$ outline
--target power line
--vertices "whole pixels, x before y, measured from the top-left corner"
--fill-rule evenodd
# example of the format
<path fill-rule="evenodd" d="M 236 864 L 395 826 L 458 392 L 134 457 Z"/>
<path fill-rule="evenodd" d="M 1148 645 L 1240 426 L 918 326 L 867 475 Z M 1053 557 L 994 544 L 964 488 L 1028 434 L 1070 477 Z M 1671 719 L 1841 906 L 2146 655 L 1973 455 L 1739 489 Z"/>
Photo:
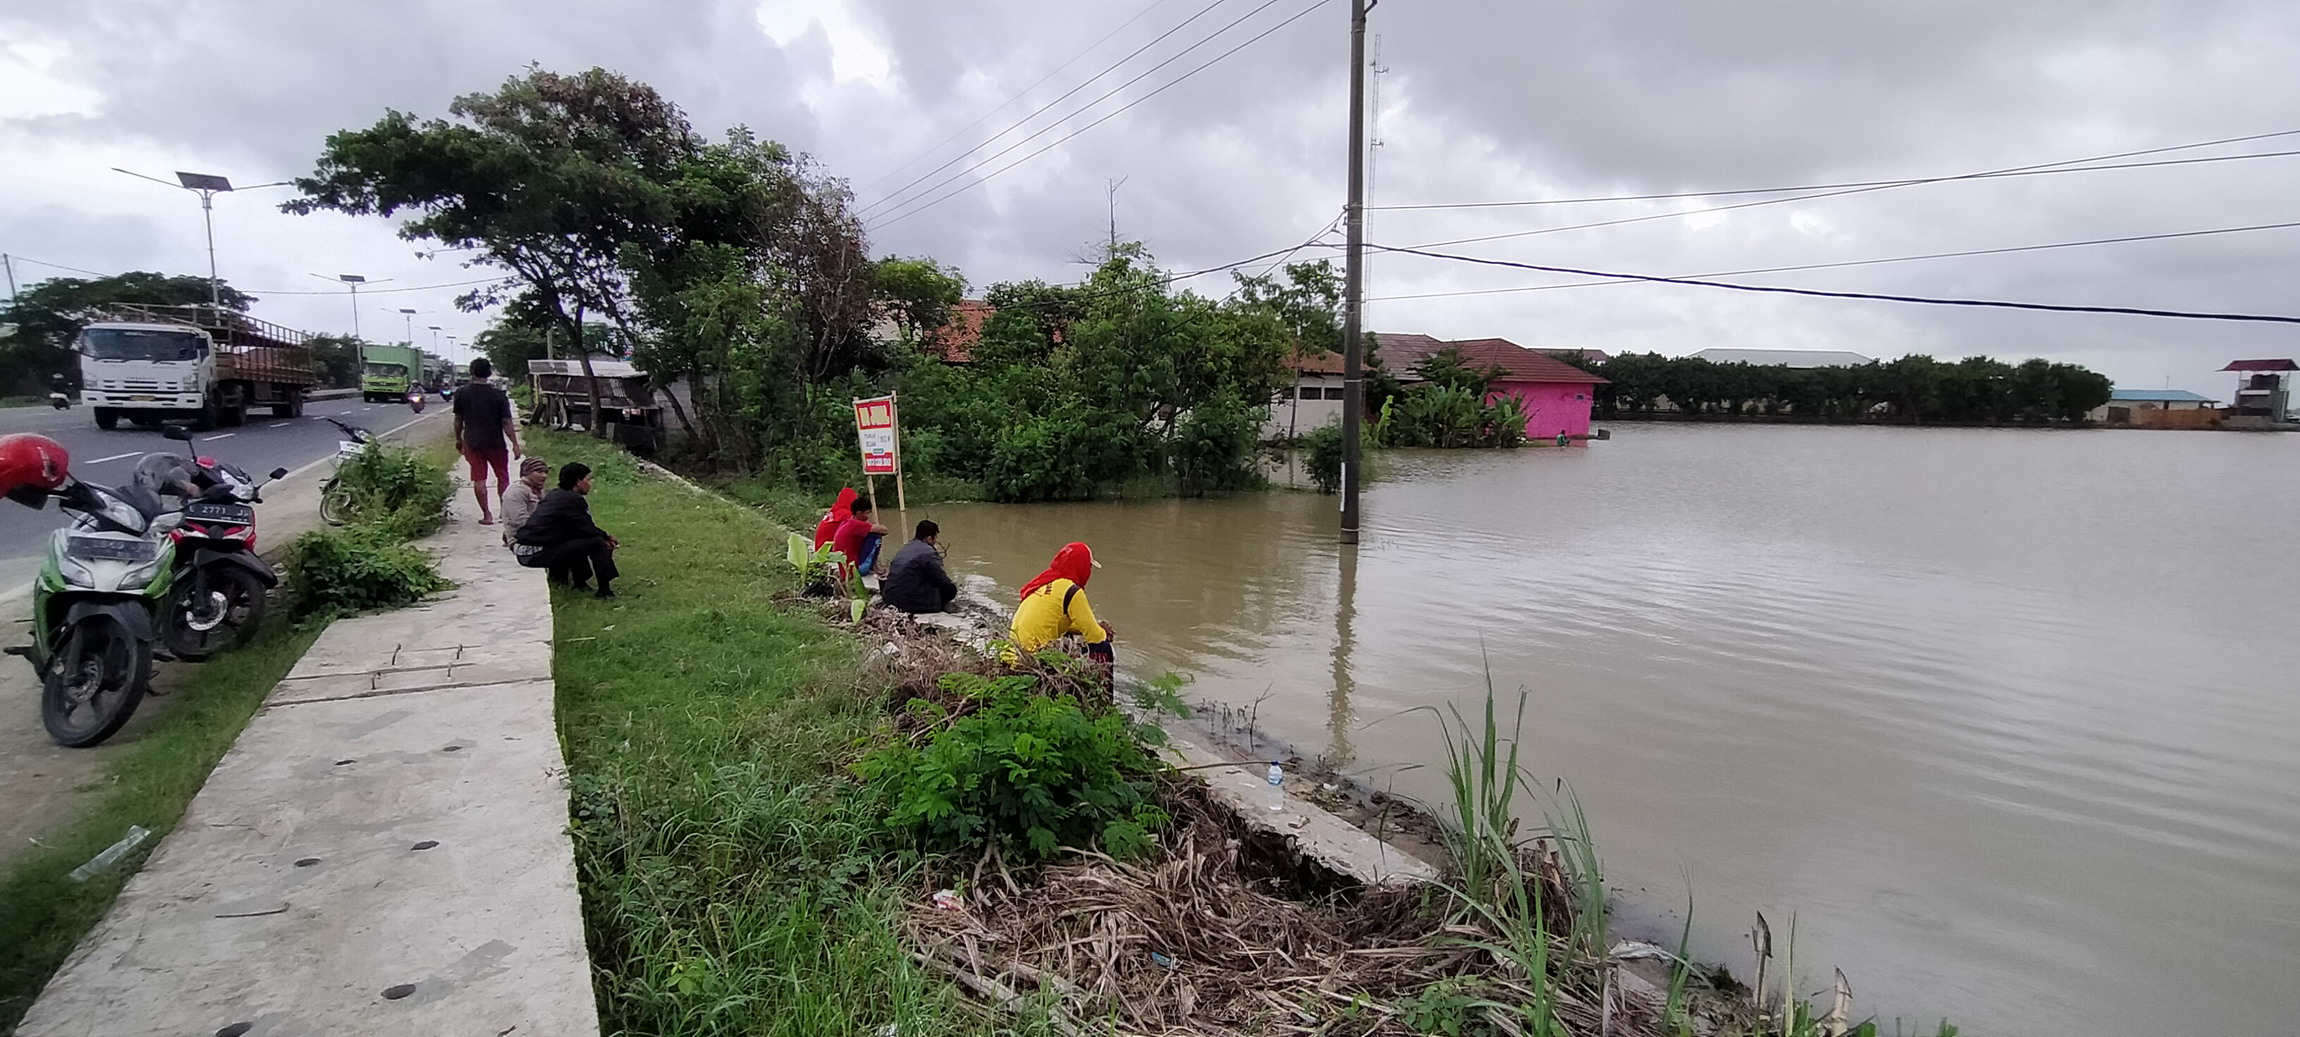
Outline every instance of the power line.
<path fill-rule="evenodd" d="M 1315 11 L 1333 0 L 1316 0 L 1311 5 L 1280 22 L 1275 24 L 1206 62 L 1086 125 L 978 178 L 972 182 L 876 223 L 874 228 L 884 228 L 961 194 L 1025 163 L 1139 105 L 1176 86 L 1253 44 Z M 994 155 L 935 186 L 934 190 L 960 179 L 996 159 L 999 155 Z M 1016 143 L 1015 148 L 1039 135 L 1060 125 L 1056 124 Z M 1268 0 L 1261 6 L 1247 16 L 1273 5 L 1277 0 Z M 1209 37 L 1199 45 L 1211 41 L 1213 37 Z M 1111 95 L 1106 94 L 1094 104 Z M 1012 151 L 1012 146 L 1005 151 Z"/>
<path fill-rule="evenodd" d="M 2093 306 L 1917 296 L 1881 293 L 1831 291 L 1775 286 L 1750 285 L 1693 278 L 1659 276 L 1535 264 L 1427 251 L 1418 248 L 1373 246 L 1388 251 L 1470 263 L 1602 279 L 1707 287 L 1744 292 L 1812 297 L 1898 302 L 1916 304 L 2007 309 L 2033 311 L 2144 316 L 2183 319 L 2300 324 L 2300 316 L 2205 312 L 2110 306 Z"/>
<path fill-rule="evenodd" d="M 1956 175 L 1897 182 L 1890 186 L 1871 186 L 1806 194 L 1573 225 L 1420 243 L 1415 248 L 1435 248 L 1637 223 L 1816 199 L 1887 190 L 1903 187 L 1972 180 L 2029 171 L 2115 160 L 2299 134 L 2300 130 L 2288 130 L 2179 145 L 2154 148 Z"/>
<path fill-rule="evenodd" d="M 1946 178 L 1903 178 L 1892 180 L 1862 181 L 1776 187 L 1629 195 L 1456 203 L 1439 203 L 1367 206 L 1370 211 L 1414 211 L 1517 207 L 1669 200 L 1873 187 L 1890 188 L 1936 182 Z M 1965 179 L 1989 179 L 2201 164 L 2300 155 L 2300 149 L 2273 152 L 2059 168 L 2031 169 L 1968 175 Z"/>
<path fill-rule="evenodd" d="M 365 294 L 382 294 L 433 290 L 468 286 L 516 279 L 514 275 L 502 276 L 431 285 L 368 289 Z M 270 290 L 235 287 L 235 290 L 250 296 L 264 297 L 285 295 L 302 296 L 334 296 L 337 292 L 325 290 Z M 13 259 L 38 265 L 99 278 L 119 276 L 119 273 L 107 273 L 59 264 L 11 253 Z"/>
<path fill-rule="evenodd" d="M 887 195 L 865 206 L 859 215 L 875 208 L 892 203 L 914 187 L 1008 134 L 1017 130 L 1039 115 L 1045 113 L 1093 83 L 1114 72 L 1131 60 L 1172 36 L 1229 0 L 1213 0 L 1186 19 L 1110 65 L 1097 74 L 1029 113 L 1005 129 L 954 156 Z M 1235 21 L 1190 47 L 1142 74 L 1145 76 L 1180 57 L 1237 24 Z M 1082 107 L 1081 111 L 1107 98 L 1111 94 L 1106 94 Z M 1032 138 L 1026 138 L 998 154 L 1002 155 Z M 1139 76 L 1116 89 L 1121 90 L 1143 77 Z M 1058 121 L 1038 132 L 1041 133 L 1060 125 Z M 928 193 L 942 186 L 938 183 L 935 187 L 927 188 Z M 999 155 L 993 155 L 984 161 L 994 160 Z M 1257 8 L 1255 12 L 1249 12 L 1247 18 L 1261 9 Z M 1270 0 L 1264 7 L 1276 1 Z"/>
<path fill-rule="evenodd" d="M 1004 110 L 1073 65 L 1130 26 L 1166 4 L 1171 0 L 1157 0 L 1125 21 L 1064 63 L 965 126 L 913 158 L 895 167 L 863 187 L 862 190 L 867 191 L 892 178 L 903 170 L 930 156 L 935 152 L 961 138 L 964 134 L 987 121 L 994 115 Z M 1031 116 L 1025 116 L 1025 122 Z M 1090 78 L 1087 83 L 1094 82 Z M 1120 64 L 1127 59 L 1121 59 Z"/>
<path fill-rule="evenodd" d="M 2300 221 L 2028 245 L 1857 260 L 1814 263 L 1700 273 L 1681 276 L 1696 278 L 1708 278 L 1879 265 L 1937 259 L 1983 256 L 2135 242 L 2177 239 L 2281 229 L 2300 228 Z M 1613 284 L 1637 283 L 1637 279 L 1511 287 L 1507 288 L 1429 293 L 1381 297 L 1381 301 L 1392 301 L 1523 292 L 1567 288 L 1579 288 Z"/>

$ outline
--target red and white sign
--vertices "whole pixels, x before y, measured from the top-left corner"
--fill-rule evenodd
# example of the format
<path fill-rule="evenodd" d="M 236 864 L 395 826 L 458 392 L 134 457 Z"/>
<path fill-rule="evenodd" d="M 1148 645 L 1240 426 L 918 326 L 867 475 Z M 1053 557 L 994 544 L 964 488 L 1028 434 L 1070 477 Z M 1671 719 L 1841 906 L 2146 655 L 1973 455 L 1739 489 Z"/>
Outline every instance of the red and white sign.
<path fill-rule="evenodd" d="M 898 470 L 896 443 L 896 410 L 892 396 L 865 400 L 855 400 L 853 404 L 863 461 L 865 475 L 895 474 Z"/>

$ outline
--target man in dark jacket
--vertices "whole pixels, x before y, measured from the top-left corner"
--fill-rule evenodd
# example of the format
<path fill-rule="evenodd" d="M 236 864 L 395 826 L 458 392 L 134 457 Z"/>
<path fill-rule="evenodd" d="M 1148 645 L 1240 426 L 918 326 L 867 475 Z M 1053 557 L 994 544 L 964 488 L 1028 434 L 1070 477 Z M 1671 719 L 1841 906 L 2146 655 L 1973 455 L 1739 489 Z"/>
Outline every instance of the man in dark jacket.
<path fill-rule="evenodd" d="M 609 584 L 620 575 L 612 556 L 620 541 L 595 525 L 590 515 L 586 498 L 591 489 L 590 468 L 578 461 L 562 466 L 558 476 L 558 488 L 545 495 L 515 536 L 514 554 L 523 566 L 547 568 L 551 582 L 571 584 L 575 590 L 586 590 L 594 573 L 598 579 L 596 598 L 615 598 Z"/>
<path fill-rule="evenodd" d="M 943 612 L 956 596 L 957 587 L 946 573 L 937 542 L 940 526 L 931 520 L 918 522 L 914 538 L 897 553 L 883 582 L 881 593 L 887 603 L 904 612 L 913 614 Z"/>

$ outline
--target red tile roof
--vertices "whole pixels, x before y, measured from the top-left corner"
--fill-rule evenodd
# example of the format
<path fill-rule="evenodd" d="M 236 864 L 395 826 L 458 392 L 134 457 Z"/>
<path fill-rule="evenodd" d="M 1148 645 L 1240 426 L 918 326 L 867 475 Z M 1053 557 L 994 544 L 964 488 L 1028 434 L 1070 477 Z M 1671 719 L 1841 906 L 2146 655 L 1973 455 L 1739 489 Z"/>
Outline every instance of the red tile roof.
<path fill-rule="evenodd" d="M 2300 365 L 2291 359 L 2234 360 L 2221 370 L 2225 372 L 2260 371 L 2291 371 L 2300 370 Z"/>
<path fill-rule="evenodd" d="M 1333 375 L 1343 373 L 1345 357 L 1339 352 L 1324 352 L 1323 353 L 1305 354 L 1297 353 L 1289 356 L 1284 362 L 1285 369 L 1299 373 Z"/>
<path fill-rule="evenodd" d="M 971 362 L 971 348 L 980 341 L 983 326 L 997 310 L 984 300 L 963 300 L 951 306 L 948 322 L 942 327 L 929 332 L 925 337 L 928 350 L 938 354 L 947 363 L 966 364 Z"/>
<path fill-rule="evenodd" d="M 1504 371 L 1504 380 L 1532 382 L 1602 384 L 1605 379 L 1550 356 L 1499 338 L 1456 341 L 1450 344 L 1460 350 L 1466 363 L 1474 367 L 1493 367 Z"/>

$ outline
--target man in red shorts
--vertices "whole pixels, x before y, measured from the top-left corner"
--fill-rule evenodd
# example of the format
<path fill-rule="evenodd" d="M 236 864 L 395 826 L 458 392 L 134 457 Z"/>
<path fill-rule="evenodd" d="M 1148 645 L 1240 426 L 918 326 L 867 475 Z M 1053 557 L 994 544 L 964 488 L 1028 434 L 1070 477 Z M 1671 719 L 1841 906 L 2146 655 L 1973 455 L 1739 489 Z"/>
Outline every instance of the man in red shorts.
<path fill-rule="evenodd" d="M 455 393 L 452 403 L 455 441 L 468 463 L 474 492 L 482 512 L 481 525 L 490 525 L 495 522 L 487 482 L 489 468 L 495 473 L 497 501 L 509 485 L 509 459 L 520 450 L 514 410 L 503 389 L 491 383 L 492 363 L 484 357 L 473 360 L 470 366 L 471 383 Z"/>

